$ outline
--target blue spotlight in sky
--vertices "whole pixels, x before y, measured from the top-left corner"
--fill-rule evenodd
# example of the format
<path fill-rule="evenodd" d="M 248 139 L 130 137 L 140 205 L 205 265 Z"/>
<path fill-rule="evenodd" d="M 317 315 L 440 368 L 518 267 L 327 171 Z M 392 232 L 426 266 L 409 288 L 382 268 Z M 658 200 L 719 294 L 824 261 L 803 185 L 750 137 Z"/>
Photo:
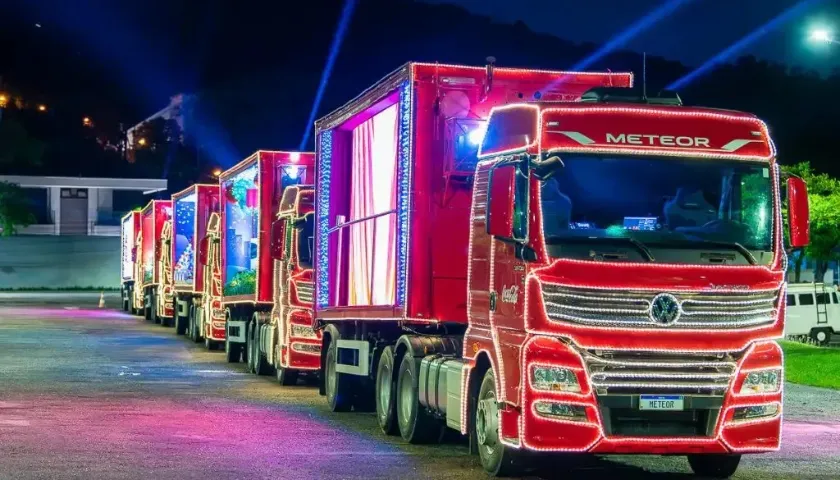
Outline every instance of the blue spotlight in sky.
<path fill-rule="evenodd" d="M 356 0 L 345 0 L 338 26 L 334 36 L 320 82 L 299 148 L 301 151 L 305 149 L 311 132 L 312 126 L 314 122 L 327 84 L 329 80 L 334 63 L 340 50 L 341 45 L 352 16 L 356 4 Z"/>
<path fill-rule="evenodd" d="M 573 71 L 580 71 L 586 69 L 611 52 L 626 45 L 632 39 L 684 5 L 691 2 L 693 0 L 667 0 L 660 5 L 637 20 L 622 32 L 615 36 L 590 55 L 576 64 L 572 68 Z"/>
<path fill-rule="evenodd" d="M 739 51 L 743 49 L 789 20 L 796 15 L 803 12 L 806 8 L 821 0 L 803 0 L 785 10 L 775 17 L 708 60 L 699 67 L 672 83 L 666 88 L 670 90 L 677 90 L 684 87 L 698 78 L 712 70 L 720 64 L 729 60 Z"/>

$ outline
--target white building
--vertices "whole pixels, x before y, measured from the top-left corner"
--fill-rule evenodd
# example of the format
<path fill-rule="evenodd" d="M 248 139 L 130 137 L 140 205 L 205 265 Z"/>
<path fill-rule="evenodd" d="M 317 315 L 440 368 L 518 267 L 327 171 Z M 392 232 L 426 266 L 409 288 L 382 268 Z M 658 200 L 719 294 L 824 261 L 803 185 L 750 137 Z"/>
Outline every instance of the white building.
<path fill-rule="evenodd" d="M 37 222 L 29 227 L 19 229 L 17 233 L 27 235 L 77 235 L 120 236 L 120 218 L 128 211 L 145 205 L 151 198 L 147 196 L 167 189 L 167 179 L 139 179 L 71 177 L 5 176 L 0 175 L 0 182 L 7 182 L 17 184 L 25 189 L 32 205 Z"/>

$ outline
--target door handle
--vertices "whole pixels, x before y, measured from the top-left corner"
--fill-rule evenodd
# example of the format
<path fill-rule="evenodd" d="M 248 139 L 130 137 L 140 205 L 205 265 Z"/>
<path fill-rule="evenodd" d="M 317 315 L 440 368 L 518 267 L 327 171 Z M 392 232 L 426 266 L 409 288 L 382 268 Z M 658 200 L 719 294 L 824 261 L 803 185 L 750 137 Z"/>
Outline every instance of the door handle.
<path fill-rule="evenodd" d="M 497 293 L 495 291 L 491 291 L 490 294 L 490 311 L 493 312 L 496 310 L 497 297 Z"/>

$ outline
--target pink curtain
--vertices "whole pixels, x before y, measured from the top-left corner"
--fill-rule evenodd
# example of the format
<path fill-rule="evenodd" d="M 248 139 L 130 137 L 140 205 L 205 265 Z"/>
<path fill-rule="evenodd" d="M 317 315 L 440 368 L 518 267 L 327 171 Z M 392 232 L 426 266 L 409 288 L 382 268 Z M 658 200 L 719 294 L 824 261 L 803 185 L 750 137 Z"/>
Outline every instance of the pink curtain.
<path fill-rule="evenodd" d="M 353 195 L 351 199 L 350 220 L 360 219 L 395 209 L 397 190 L 397 105 L 392 105 L 353 129 L 351 178 Z M 396 214 L 390 214 L 349 226 L 349 256 L 348 305 L 393 305 L 395 301 L 396 251 Z"/>

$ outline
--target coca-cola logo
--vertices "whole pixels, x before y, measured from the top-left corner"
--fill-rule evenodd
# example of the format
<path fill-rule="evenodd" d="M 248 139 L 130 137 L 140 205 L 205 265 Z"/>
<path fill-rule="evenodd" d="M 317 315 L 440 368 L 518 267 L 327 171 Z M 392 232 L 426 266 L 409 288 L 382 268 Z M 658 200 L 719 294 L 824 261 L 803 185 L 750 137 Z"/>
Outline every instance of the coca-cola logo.
<path fill-rule="evenodd" d="M 519 287 L 515 285 L 503 288 L 501 298 L 503 303 L 511 303 L 515 304 L 518 300 Z"/>

